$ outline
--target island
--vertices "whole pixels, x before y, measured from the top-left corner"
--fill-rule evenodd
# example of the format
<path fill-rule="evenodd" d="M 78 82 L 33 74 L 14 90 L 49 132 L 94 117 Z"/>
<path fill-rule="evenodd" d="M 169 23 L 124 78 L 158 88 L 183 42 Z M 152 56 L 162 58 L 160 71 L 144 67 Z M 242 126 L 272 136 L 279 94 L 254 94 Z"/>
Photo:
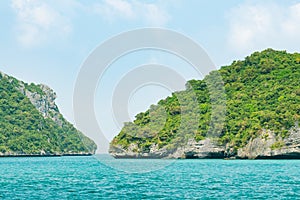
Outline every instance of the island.
<path fill-rule="evenodd" d="M 243 60 L 235 61 L 230 66 L 223 66 L 219 70 L 213 71 L 202 80 L 189 80 L 186 85 L 186 90 L 175 92 L 170 96 L 160 101 L 155 105 L 151 105 L 148 111 L 137 114 L 133 122 L 126 122 L 118 135 L 111 140 L 109 153 L 116 158 L 191 158 L 195 159 L 202 158 L 243 159 L 300 159 L 300 130 L 298 124 L 300 117 L 300 87 L 299 83 L 300 73 L 300 54 L 267 49 L 260 52 L 255 52 Z M 212 92 L 211 87 L 221 88 L 216 92 Z M 215 77 L 222 76 L 222 82 Z M 197 106 L 194 106 L 193 101 L 197 101 Z M 213 109 L 218 112 L 212 113 Z"/>
<path fill-rule="evenodd" d="M 66 156 L 91 155 L 95 153 L 97 147 L 95 143 L 89 138 L 79 131 L 63 117 L 55 103 L 56 94 L 52 89 L 45 85 L 41 84 L 37 85 L 32 83 L 28 84 L 13 77 L 0 72 L 0 153 L 0 157 L 23 156 Z"/>

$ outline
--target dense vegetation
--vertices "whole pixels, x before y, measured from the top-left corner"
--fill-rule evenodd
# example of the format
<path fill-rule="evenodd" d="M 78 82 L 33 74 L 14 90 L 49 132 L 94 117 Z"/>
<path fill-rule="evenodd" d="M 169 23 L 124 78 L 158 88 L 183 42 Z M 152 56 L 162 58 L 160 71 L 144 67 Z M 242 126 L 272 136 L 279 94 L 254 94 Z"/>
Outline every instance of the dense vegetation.
<path fill-rule="evenodd" d="M 55 123 L 52 119 L 43 117 L 42 115 L 35 107 L 25 95 L 20 92 L 19 88 L 20 81 L 12 77 L 9 77 L 0 73 L 0 149 L 0 153 L 7 154 L 40 154 L 42 150 L 46 154 L 55 154 L 84 153 L 93 152 L 96 147 L 93 141 L 87 138 L 75 128 L 60 115 L 61 124 Z M 31 84 L 25 84 L 25 89 L 31 92 L 34 92 L 41 95 L 44 95 L 42 90 L 39 85 Z"/>
<path fill-rule="evenodd" d="M 173 93 L 172 96 L 158 102 L 158 105 L 153 105 L 145 112 L 139 113 L 134 121 L 126 123 L 122 130 L 112 141 L 111 146 L 120 145 L 126 149 L 130 144 L 134 143 L 138 146 L 137 151 L 148 152 L 152 144 L 158 144 L 160 148 L 164 147 L 169 148 L 176 148 L 181 142 L 186 142 L 188 138 L 194 138 L 198 141 L 207 137 L 211 137 L 224 144 L 228 144 L 235 149 L 244 146 L 251 138 L 255 137 L 261 133 L 263 129 L 273 130 L 278 136 L 286 137 L 289 129 L 297 124 L 300 117 L 300 88 L 299 84 L 300 72 L 300 53 L 290 54 L 284 51 L 277 51 L 270 49 L 260 52 L 256 52 L 246 58 L 242 61 L 235 61 L 229 66 L 223 66 L 220 70 L 212 72 L 202 80 L 192 80 L 187 83 L 187 90 Z M 226 111 L 220 108 L 220 113 L 212 116 L 212 107 L 224 104 L 226 104 Z M 210 87 L 221 87 L 223 84 L 225 91 L 225 97 L 220 93 L 212 93 Z M 215 77 L 221 75 L 223 83 L 217 82 Z M 195 107 L 193 102 L 193 94 L 196 94 L 197 102 Z M 222 126 L 222 119 L 223 113 L 225 117 L 224 126 Z M 197 125 L 195 128 L 193 120 L 196 120 Z M 213 116 L 215 123 L 210 123 Z M 198 118 L 193 117 L 199 114 Z"/>

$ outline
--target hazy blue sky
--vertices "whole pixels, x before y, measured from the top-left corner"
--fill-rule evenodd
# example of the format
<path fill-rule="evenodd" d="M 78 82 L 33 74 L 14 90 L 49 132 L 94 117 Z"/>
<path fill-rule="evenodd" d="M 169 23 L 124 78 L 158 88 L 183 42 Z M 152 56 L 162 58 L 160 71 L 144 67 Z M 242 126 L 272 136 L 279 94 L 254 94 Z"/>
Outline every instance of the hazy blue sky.
<path fill-rule="evenodd" d="M 88 0 L 81 1 L 69 0 L 46 0 L 42 1 L 30 0 L 0 0 L 0 7 L 0 70 L 27 82 L 44 83 L 48 85 L 56 91 L 58 95 L 57 103 L 61 112 L 73 123 L 72 99 L 74 84 L 81 65 L 93 49 L 107 39 L 121 32 L 144 27 L 162 27 L 174 30 L 189 36 L 203 47 L 217 66 L 228 65 L 234 60 L 241 59 L 252 52 L 267 48 L 284 49 L 290 52 L 300 51 L 300 1 L 293 0 L 277 1 L 251 1 L 229 0 L 224 1 L 216 0 L 191 0 L 187 1 L 179 0 L 143 1 L 131 0 L 127 1 L 119 0 L 96 1 Z M 193 70 L 179 59 L 160 52 L 146 51 L 129 55 L 117 62 L 104 83 L 107 87 L 96 91 L 96 102 L 95 109 L 99 122 L 103 118 L 112 118 L 103 107 L 105 97 L 105 91 L 110 91 L 125 71 L 119 67 L 122 66 L 129 70 L 140 64 L 151 62 L 175 65 L 175 69 L 188 79 L 193 78 L 202 78 L 193 75 Z M 139 91 L 130 101 L 129 113 L 133 116 L 138 112 L 146 109 L 150 104 L 167 95 L 170 91 L 152 86 Z M 117 134 L 118 129 L 108 122 L 103 125 L 110 135 Z"/>

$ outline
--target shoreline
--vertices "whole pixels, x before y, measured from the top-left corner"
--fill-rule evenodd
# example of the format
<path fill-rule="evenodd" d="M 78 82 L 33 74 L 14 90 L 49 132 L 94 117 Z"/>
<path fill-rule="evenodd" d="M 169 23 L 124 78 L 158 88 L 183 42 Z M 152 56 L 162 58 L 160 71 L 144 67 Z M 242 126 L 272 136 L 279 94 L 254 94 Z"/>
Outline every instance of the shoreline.
<path fill-rule="evenodd" d="M 46 155 L 34 154 L 24 154 L 8 155 L 0 155 L 0 158 L 17 157 L 58 157 L 75 156 L 92 156 L 96 154 L 88 153 L 83 154 L 79 153 L 75 153 L 73 154 L 50 154 Z"/>
<path fill-rule="evenodd" d="M 156 157 L 144 157 L 126 156 L 114 156 L 110 155 L 116 159 L 128 159 L 145 160 L 149 159 L 168 160 L 172 159 L 177 160 L 204 160 L 202 159 L 208 160 L 212 159 L 211 160 L 215 159 L 220 160 L 300 160 L 300 155 L 285 155 L 267 156 L 259 156 L 254 158 L 248 157 L 199 157 L 180 158 Z"/>
<path fill-rule="evenodd" d="M 117 160 L 131 160 L 129 159 L 136 160 L 226 160 L 230 161 L 237 160 L 300 160 L 300 158 L 275 158 L 271 157 L 263 158 L 254 158 L 256 159 L 248 158 L 195 158 L 197 159 L 191 158 L 132 158 L 124 157 L 122 158 L 114 158 Z"/>
<path fill-rule="evenodd" d="M 82 156 L 84 157 L 102 155 L 108 155 L 113 157 L 114 159 L 119 160 L 125 160 L 129 159 L 140 160 L 149 160 L 153 159 L 158 160 L 300 160 L 300 156 L 262 156 L 255 158 L 248 158 L 230 157 L 226 157 L 222 158 L 218 157 L 213 157 L 193 158 L 176 158 L 156 157 L 144 157 L 124 156 L 113 156 L 109 154 L 105 154 L 79 153 L 76 153 L 72 154 L 50 154 L 46 155 L 34 154 L 26 154 L 6 155 L 0 155 L 0 159 L 2 158 L 23 157 L 23 158 L 30 157 L 69 157 L 67 156 L 74 157 L 78 157 Z"/>

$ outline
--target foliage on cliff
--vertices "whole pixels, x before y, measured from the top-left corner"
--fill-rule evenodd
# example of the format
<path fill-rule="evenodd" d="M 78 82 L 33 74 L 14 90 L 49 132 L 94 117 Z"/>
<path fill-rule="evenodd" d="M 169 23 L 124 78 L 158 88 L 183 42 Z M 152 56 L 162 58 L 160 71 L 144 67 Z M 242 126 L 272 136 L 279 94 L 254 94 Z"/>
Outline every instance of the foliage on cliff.
<path fill-rule="evenodd" d="M 160 148 L 164 147 L 175 148 L 178 141 L 182 141 L 183 137 L 188 138 L 193 138 L 200 140 L 206 137 L 214 137 L 214 132 L 218 132 L 218 141 L 224 144 L 228 143 L 236 149 L 243 146 L 248 142 L 250 138 L 256 137 L 264 129 L 272 130 L 278 135 L 285 137 L 291 127 L 298 123 L 300 116 L 300 87 L 299 83 L 300 73 L 300 53 L 291 54 L 284 51 L 277 51 L 270 49 L 260 52 L 256 52 L 241 61 L 235 61 L 229 66 L 225 66 L 216 72 L 212 72 L 202 80 L 192 80 L 187 83 L 187 89 L 184 91 L 176 92 L 166 99 L 159 101 L 157 105 L 152 105 L 150 109 L 145 112 L 137 114 L 134 122 L 126 122 L 120 133 L 115 137 L 111 143 L 112 146 L 120 146 L 126 150 L 130 144 L 135 143 L 138 147 L 135 151 L 148 152 L 152 144 L 157 144 Z M 220 101 L 210 93 L 209 79 L 214 80 L 214 76 L 219 73 L 224 83 L 226 102 L 225 122 L 222 129 L 221 121 L 219 125 L 217 120 L 211 125 L 212 109 L 212 104 Z M 197 128 L 195 129 L 187 123 L 181 123 L 188 118 L 192 119 L 194 115 L 201 113 L 197 123 Z M 159 122 L 151 120 L 162 118 L 161 112 L 157 112 L 161 106 L 165 109 L 166 118 L 163 122 L 164 126 L 161 130 Z M 193 107 L 194 104 L 190 103 L 193 99 L 193 92 L 197 97 L 197 108 Z M 221 83 L 214 83 L 217 87 Z M 179 130 L 185 134 L 178 133 Z"/>
<path fill-rule="evenodd" d="M 42 154 L 58 154 L 91 153 L 95 151 L 96 147 L 93 141 L 84 136 L 82 133 L 75 129 L 73 125 L 66 121 L 61 114 L 58 113 L 60 124 L 57 123 L 50 118 L 42 115 L 31 102 L 27 96 L 20 91 L 20 85 L 24 85 L 26 90 L 34 94 L 45 95 L 40 85 L 31 84 L 29 85 L 7 75 L 0 73 L 0 153 L 5 154 Z"/>

